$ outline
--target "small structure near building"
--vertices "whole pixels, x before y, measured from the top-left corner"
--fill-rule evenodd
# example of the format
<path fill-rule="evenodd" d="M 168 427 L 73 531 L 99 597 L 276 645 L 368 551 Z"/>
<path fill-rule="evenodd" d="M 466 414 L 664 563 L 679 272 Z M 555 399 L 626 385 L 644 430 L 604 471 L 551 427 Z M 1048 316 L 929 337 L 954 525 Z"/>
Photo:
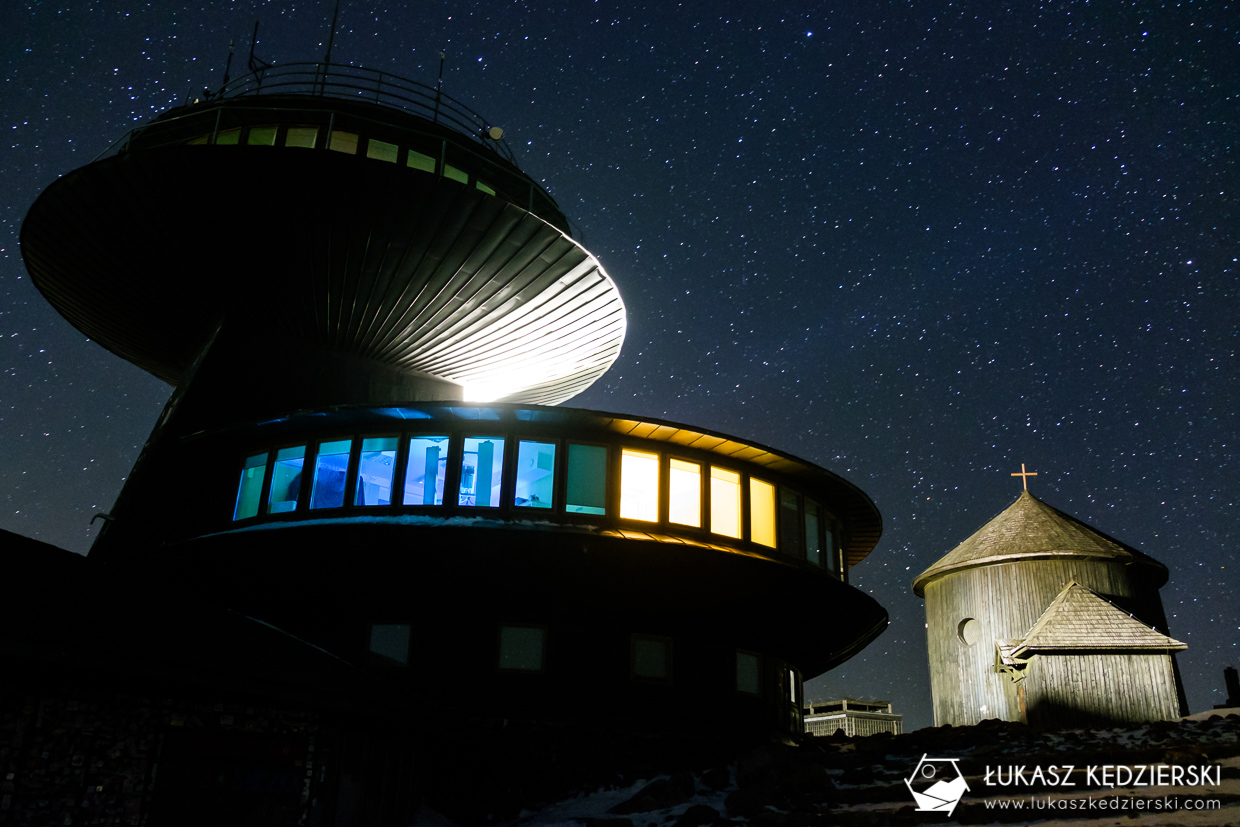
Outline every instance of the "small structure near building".
<path fill-rule="evenodd" d="M 902 715 L 892 713 L 892 703 L 884 700 L 864 701 L 848 698 L 838 700 L 807 705 L 804 710 L 805 733 L 817 736 L 827 736 L 841 730 L 848 736 L 865 736 L 883 733 L 900 734 L 902 730 Z"/>
<path fill-rule="evenodd" d="M 1188 647 L 1169 636 L 1158 590 L 1169 579 L 1166 566 L 1037 499 L 1027 490 L 1010 506 L 916 578 L 912 590 L 925 599 L 935 725 L 972 725 L 989 718 L 1024 722 L 1043 729 L 1096 726 L 1169 719 L 1182 715 L 1186 704 L 1173 653 Z"/>

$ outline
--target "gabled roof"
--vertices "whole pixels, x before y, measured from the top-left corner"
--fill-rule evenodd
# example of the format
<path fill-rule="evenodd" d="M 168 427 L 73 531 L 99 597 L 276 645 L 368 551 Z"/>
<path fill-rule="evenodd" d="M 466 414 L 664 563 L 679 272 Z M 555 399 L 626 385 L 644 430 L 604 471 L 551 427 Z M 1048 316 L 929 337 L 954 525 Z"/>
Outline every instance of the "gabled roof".
<path fill-rule="evenodd" d="M 1161 586 L 1167 579 L 1166 568 L 1156 560 L 1100 532 L 1075 518 L 1040 501 L 1026 490 L 1017 500 L 958 546 L 919 575 L 912 586 L 916 595 L 923 596 L 926 583 L 952 571 L 984 565 L 1039 558 L 1094 558 L 1109 559 L 1126 564 L 1142 564 L 1153 569 Z"/>
<path fill-rule="evenodd" d="M 1077 650 L 1160 650 L 1165 651 L 1186 649 L 1187 645 L 1151 628 L 1090 590 L 1070 580 L 1011 654 L 1020 659 L 1039 652 L 1067 652 Z"/>

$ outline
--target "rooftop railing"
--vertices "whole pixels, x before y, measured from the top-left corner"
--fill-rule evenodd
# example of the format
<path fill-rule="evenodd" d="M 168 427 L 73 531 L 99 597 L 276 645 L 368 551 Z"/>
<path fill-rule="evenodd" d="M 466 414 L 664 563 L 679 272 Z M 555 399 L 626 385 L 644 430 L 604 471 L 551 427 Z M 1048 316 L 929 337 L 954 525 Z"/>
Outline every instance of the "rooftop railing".
<path fill-rule="evenodd" d="M 292 63 L 265 68 L 229 82 L 210 99 L 272 94 L 304 94 L 376 103 L 406 111 L 447 127 L 491 150 L 515 165 L 513 154 L 503 139 L 490 138 L 491 123 L 469 107 L 434 87 L 381 71 L 341 64 L 309 63 Z"/>

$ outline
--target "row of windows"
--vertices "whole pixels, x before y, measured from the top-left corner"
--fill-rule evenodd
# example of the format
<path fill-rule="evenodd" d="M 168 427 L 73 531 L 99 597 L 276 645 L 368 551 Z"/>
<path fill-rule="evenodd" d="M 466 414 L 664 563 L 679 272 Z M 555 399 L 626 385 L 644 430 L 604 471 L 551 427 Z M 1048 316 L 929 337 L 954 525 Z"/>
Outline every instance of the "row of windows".
<path fill-rule="evenodd" d="M 729 468 L 636 448 L 482 435 L 418 435 L 345 438 L 284 447 L 251 455 L 243 461 L 232 520 L 351 507 L 405 506 L 438 509 L 446 504 L 477 509 L 513 509 L 532 518 L 541 514 L 608 516 L 613 507 L 621 519 L 645 523 L 662 523 L 675 530 L 694 530 L 752 542 L 839 572 L 839 553 L 830 521 L 820 504 L 792 489 Z M 618 458 L 618 480 L 613 480 L 610 468 Z M 612 503 L 611 488 L 618 482 L 618 499 Z"/>
<path fill-rule="evenodd" d="M 214 134 L 214 145 L 278 146 L 308 148 L 320 148 L 320 131 L 324 132 L 326 149 L 353 155 L 362 154 L 366 157 L 437 174 L 466 184 L 471 183 L 471 177 L 467 172 L 439 158 L 428 155 L 411 148 L 364 136 L 357 132 L 333 129 L 327 131 L 314 124 L 266 124 L 223 129 Z M 212 144 L 212 135 L 203 135 L 186 142 L 192 145 Z M 492 187 L 475 178 L 472 182 L 477 189 L 492 195 L 496 194 Z"/>
<path fill-rule="evenodd" d="M 545 626 L 502 624 L 498 627 L 497 669 L 504 672 L 542 674 L 546 668 L 547 630 Z M 630 676 L 635 682 L 673 683 L 673 639 L 669 637 L 634 633 L 630 639 Z M 411 629 L 409 624 L 371 624 L 369 652 L 401 665 L 408 665 Z M 751 651 L 735 650 L 735 689 L 739 694 L 763 695 L 763 656 Z M 789 701 L 794 704 L 798 701 L 799 675 L 794 669 L 787 669 Z"/>

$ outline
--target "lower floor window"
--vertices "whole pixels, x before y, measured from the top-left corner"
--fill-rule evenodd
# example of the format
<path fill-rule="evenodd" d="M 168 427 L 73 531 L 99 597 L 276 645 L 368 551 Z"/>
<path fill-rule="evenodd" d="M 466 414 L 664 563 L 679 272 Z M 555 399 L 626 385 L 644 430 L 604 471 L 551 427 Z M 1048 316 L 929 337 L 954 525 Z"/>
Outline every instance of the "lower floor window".
<path fill-rule="evenodd" d="M 542 672 L 544 666 L 546 628 L 537 626 L 501 625 L 499 632 L 499 648 L 498 667 L 503 670 L 530 672 Z"/>
<path fill-rule="evenodd" d="M 755 653 L 737 650 L 736 655 L 736 691 L 741 693 L 757 695 L 761 694 L 761 656 Z"/>
<path fill-rule="evenodd" d="M 369 652 L 403 665 L 407 664 L 410 638 L 410 626 L 406 624 L 371 624 Z"/>
<path fill-rule="evenodd" d="M 670 682 L 672 677 L 672 639 L 667 637 L 640 635 L 634 634 L 632 638 L 631 651 L 631 661 L 632 677 L 637 679 L 666 682 Z"/>

